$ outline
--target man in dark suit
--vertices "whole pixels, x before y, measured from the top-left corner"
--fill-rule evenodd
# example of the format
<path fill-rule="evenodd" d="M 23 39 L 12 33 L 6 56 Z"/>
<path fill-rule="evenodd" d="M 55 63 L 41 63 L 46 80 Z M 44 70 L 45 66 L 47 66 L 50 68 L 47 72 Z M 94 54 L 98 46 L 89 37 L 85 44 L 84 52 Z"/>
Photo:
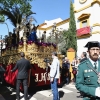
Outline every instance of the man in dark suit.
<path fill-rule="evenodd" d="M 31 65 L 29 61 L 24 58 L 25 56 L 24 52 L 21 52 L 20 54 L 21 58 L 22 59 L 18 60 L 15 66 L 11 71 L 12 72 L 16 70 L 17 68 L 18 70 L 17 80 L 16 89 L 16 96 L 17 100 L 20 100 L 20 94 L 19 96 L 20 90 L 20 83 L 23 83 L 24 89 L 24 99 L 27 100 L 28 100 L 28 71 L 31 67 Z"/>
<path fill-rule="evenodd" d="M 1 64 L 0 66 L 0 78 L 2 85 L 5 84 L 4 76 L 5 70 L 3 66 Z"/>

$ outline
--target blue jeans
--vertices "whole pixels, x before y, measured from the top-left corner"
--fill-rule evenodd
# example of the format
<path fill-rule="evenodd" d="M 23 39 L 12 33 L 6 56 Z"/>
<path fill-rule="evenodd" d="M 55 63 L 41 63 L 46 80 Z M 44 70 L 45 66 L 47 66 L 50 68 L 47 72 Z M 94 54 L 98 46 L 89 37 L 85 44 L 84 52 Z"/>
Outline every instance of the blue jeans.
<path fill-rule="evenodd" d="M 59 94 L 57 84 L 58 79 L 53 79 L 55 80 L 51 83 L 51 87 L 53 95 L 53 100 L 59 100 Z"/>
<path fill-rule="evenodd" d="M 66 77 L 66 84 L 69 84 L 69 79 L 70 78 Z"/>

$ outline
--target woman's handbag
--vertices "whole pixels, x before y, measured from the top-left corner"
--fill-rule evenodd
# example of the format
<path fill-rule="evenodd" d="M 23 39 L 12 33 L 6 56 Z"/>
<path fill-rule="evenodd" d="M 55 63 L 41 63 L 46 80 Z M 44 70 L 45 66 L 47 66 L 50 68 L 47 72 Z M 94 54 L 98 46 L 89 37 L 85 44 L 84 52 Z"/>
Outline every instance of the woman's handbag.
<path fill-rule="evenodd" d="M 75 68 L 73 68 L 72 72 L 73 74 L 77 74 L 77 69 Z"/>

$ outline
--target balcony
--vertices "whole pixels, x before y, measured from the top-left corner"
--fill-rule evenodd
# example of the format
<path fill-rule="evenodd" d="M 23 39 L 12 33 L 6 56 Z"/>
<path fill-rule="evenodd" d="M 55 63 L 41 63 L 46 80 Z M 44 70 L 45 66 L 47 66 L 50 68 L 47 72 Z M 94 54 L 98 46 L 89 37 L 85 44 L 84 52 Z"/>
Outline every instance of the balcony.
<path fill-rule="evenodd" d="M 88 26 L 83 28 L 77 29 L 77 35 L 76 33 L 77 37 L 78 38 L 85 38 L 91 36 L 91 30 L 90 26 Z"/>

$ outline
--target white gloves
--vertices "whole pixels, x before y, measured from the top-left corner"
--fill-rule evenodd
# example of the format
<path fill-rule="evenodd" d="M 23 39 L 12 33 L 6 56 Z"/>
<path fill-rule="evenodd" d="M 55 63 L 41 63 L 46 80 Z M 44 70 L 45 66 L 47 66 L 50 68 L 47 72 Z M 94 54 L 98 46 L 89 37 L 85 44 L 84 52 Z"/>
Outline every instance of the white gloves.
<path fill-rule="evenodd" d="M 95 96 L 100 97 L 100 87 L 97 87 L 95 92 Z"/>

